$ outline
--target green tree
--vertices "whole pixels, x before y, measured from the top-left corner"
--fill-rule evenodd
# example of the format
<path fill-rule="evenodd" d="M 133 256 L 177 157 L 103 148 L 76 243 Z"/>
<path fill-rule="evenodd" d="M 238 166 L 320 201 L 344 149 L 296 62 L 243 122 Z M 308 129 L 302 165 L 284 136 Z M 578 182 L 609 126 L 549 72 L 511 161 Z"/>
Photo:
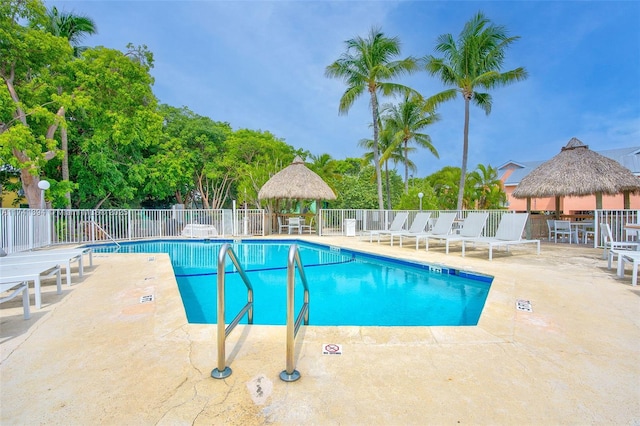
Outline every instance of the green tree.
<path fill-rule="evenodd" d="M 10 165 L 20 170 L 20 177 L 25 196 L 30 207 L 35 208 L 40 206 L 40 190 L 38 186 L 43 165 L 58 155 L 57 143 L 53 138 L 58 128 L 63 122 L 64 104 L 68 99 L 57 94 L 55 80 L 59 69 L 70 60 L 72 51 L 66 40 L 51 35 L 40 30 L 21 25 L 22 22 L 36 22 L 41 23 L 45 21 L 45 9 L 40 1 L 29 1 L 11 0 L 0 3 L 0 79 L 2 83 L 0 114 L 0 159 L 2 163 Z"/>
<path fill-rule="evenodd" d="M 143 64 L 126 53 L 106 48 L 87 49 L 82 60 L 73 61 L 74 80 L 77 86 L 74 96 L 82 96 L 85 100 L 68 112 L 75 118 L 68 124 L 74 137 L 73 155 L 70 155 L 70 174 L 78 186 L 76 205 L 83 208 L 126 207 L 139 204 L 147 195 L 144 190 L 149 181 L 153 165 L 148 161 L 161 139 L 162 117 L 158 112 L 157 101 L 151 90 L 152 78 L 149 72 L 153 62 L 152 53 L 146 52 L 147 61 Z"/>
<path fill-rule="evenodd" d="M 258 131 L 246 129 L 241 129 L 231 134 L 227 141 L 228 152 L 224 159 L 223 167 L 234 180 L 235 184 L 236 198 L 240 201 L 259 208 L 262 204 L 258 199 L 258 192 L 271 176 L 290 164 L 298 153 L 294 148 L 268 131 Z M 264 203 L 273 211 L 273 203 L 277 210 L 279 200 L 271 200 Z"/>
<path fill-rule="evenodd" d="M 91 35 L 96 33 L 96 26 L 94 21 L 86 16 L 69 13 L 60 13 L 54 5 L 47 13 L 47 20 L 44 24 L 44 29 L 54 36 L 65 38 L 70 43 L 74 50 L 74 56 L 77 58 L 86 48 L 79 45 L 80 41 L 87 35 Z M 63 153 L 61 173 L 63 181 L 69 181 L 69 156 L 67 127 L 64 124 L 60 129 L 61 148 Z M 68 191 L 65 195 L 67 200 L 66 205 L 67 209 L 71 207 L 71 201 L 70 194 Z M 59 88 L 59 92 L 62 92 L 62 88 Z"/>
<path fill-rule="evenodd" d="M 391 174 L 389 167 L 389 161 L 391 161 L 396 165 L 399 163 L 405 164 L 407 168 L 413 171 L 417 169 L 414 163 L 407 159 L 408 162 L 405 162 L 405 157 L 401 145 L 394 142 L 393 138 L 394 134 L 393 129 L 384 124 L 381 127 L 379 146 L 381 153 L 379 161 L 384 166 L 385 178 L 385 186 L 387 198 L 387 210 L 392 208 Z M 361 139 L 358 145 L 368 150 L 363 157 L 364 164 L 370 164 L 374 161 L 373 144 L 373 140 L 369 139 Z M 413 150 L 412 147 L 407 149 Z"/>
<path fill-rule="evenodd" d="M 204 182 L 217 175 L 216 169 L 226 151 L 225 144 L 232 130 L 228 123 L 216 122 L 209 118 L 194 113 L 186 107 L 178 108 L 160 104 L 159 112 L 163 118 L 162 136 L 156 150 L 152 154 L 149 161 L 152 174 L 146 186 L 146 192 L 159 199 L 172 198 L 179 204 L 192 205 L 197 200 L 205 206 L 209 206 L 210 201 L 222 199 L 219 195 L 213 196 L 212 186 Z M 214 186 L 223 193 L 228 192 L 229 185 Z"/>
<path fill-rule="evenodd" d="M 424 103 L 420 97 L 406 93 L 403 102 L 397 105 L 394 104 L 386 106 L 383 110 L 385 115 L 383 120 L 386 126 L 392 134 L 392 141 L 402 144 L 404 158 L 405 174 L 404 178 L 405 186 L 405 194 L 408 194 L 409 188 L 408 184 L 410 164 L 409 157 L 409 143 L 412 142 L 419 147 L 427 149 L 438 159 L 439 155 L 432 143 L 431 137 L 425 133 L 420 133 L 423 129 L 441 119 L 437 114 L 425 112 Z"/>
<path fill-rule="evenodd" d="M 439 209 L 452 210 L 456 209 L 456 200 L 458 189 L 460 173 L 460 168 L 451 166 L 447 166 L 432 174 L 426 178 L 427 182 L 433 189 L 436 195 L 438 202 Z"/>
<path fill-rule="evenodd" d="M 440 35 L 437 40 L 436 51 L 443 54 L 444 57 L 426 56 L 426 69 L 431 75 L 438 76 L 445 85 L 455 87 L 446 91 L 451 97 L 460 91 L 464 100 L 465 110 L 464 114 L 463 147 L 463 154 L 457 201 L 456 205 L 458 210 L 462 208 L 466 177 L 468 153 L 469 107 L 471 101 L 484 110 L 487 115 L 491 112 L 492 99 L 489 93 L 476 91 L 480 89 L 489 90 L 523 80 L 527 78 L 527 72 L 522 66 L 506 72 L 501 72 L 504 62 L 506 49 L 520 37 L 508 37 L 506 27 L 495 25 L 480 12 L 469 21 L 465 25 L 456 42 L 451 34 Z"/>
<path fill-rule="evenodd" d="M 502 183 L 499 178 L 497 169 L 488 165 L 479 164 L 475 170 L 469 174 L 469 185 L 475 189 L 474 198 L 477 203 L 477 209 L 494 209 L 503 207 L 506 200 L 506 195 L 502 187 Z"/>
<path fill-rule="evenodd" d="M 340 78 L 346 83 L 347 88 L 340 100 L 339 109 L 340 114 L 346 114 L 357 98 L 368 91 L 370 100 L 373 128 L 373 149 L 377 188 L 379 209 L 383 209 L 383 200 L 382 183 L 378 144 L 379 140 L 379 109 L 378 93 L 385 95 L 396 93 L 401 93 L 411 90 L 405 86 L 392 82 L 392 80 L 404 74 L 412 72 L 417 68 L 416 61 L 411 57 L 399 60 L 392 60 L 400 54 L 400 43 L 398 38 L 387 38 L 380 30 L 372 28 L 367 38 L 356 37 L 345 42 L 347 49 L 337 60 L 326 68 L 325 75 L 331 78 Z"/>

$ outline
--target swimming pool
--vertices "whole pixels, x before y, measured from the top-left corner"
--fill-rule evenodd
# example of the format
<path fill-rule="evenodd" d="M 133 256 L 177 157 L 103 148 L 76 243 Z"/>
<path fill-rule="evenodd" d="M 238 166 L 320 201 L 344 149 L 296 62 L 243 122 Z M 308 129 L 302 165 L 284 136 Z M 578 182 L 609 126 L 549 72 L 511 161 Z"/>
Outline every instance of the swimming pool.
<path fill-rule="evenodd" d="M 409 326 L 456 326 L 477 324 L 490 288 L 492 277 L 470 273 L 440 266 L 404 261 L 341 248 L 306 242 L 296 241 L 310 288 L 310 325 Z M 146 242 L 121 243 L 119 248 L 114 245 L 93 246 L 95 252 L 144 253 L 169 253 L 189 323 L 216 323 L 216 303 L 217 257 L 222 243 L 229 242 L 254 287 L 254 324 L 284 325 L 286 318 L 286 271 L 288 250 L 293 241 L 257 240 L 237 242 L 220 240 L 210 241 L 163 240 Z M 246 288 L 228 260 L 226 266 L 226 322 L 230 322 L 246 302 Z M 296 312 L 302 304 L 301 285 L 296 284 Z"/>

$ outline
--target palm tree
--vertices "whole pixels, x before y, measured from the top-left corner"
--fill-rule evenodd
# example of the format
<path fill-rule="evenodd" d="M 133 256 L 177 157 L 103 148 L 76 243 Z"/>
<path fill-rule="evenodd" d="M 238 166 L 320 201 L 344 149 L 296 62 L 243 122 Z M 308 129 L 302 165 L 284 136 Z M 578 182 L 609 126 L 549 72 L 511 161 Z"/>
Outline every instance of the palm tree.
<path fill-rule="evenodd" d="M 86 35 L 91 35 L 97 32 L 95 22 L 90 18 L 85 16 L 68 13 L 59 13 L 58 9 L 54 6 L 47 13 L 48 19 L 45 24 L 45 29 L 54 36 L 66 38 L 72 46 L 74 50 L 74 56 L 77 57 L 87 48 L 78 45 Z M 60 127 L 61 144 L 61 148 L 64 154 L 62 161 L 62 179 L 68 181 L 70 177 L 69 172 L 69 161 L 68 136 L 66 126 Z M 66 192 L 65 196 L 67 200 L 67 208 L 71 207 L 70 193 Z"/>
<path fill-rule="evenodd" d="M 479 164 L 476 170 L 470 173 L 469 174 L 469 180 L 475 188 L 475 197 L 478 202 L 478 209 L 498 208 L 502 202 L 507 198 L 502 188 L 502 183 L 498 176 L 498 170 L 490 165 Z"/>
<path fill-rule="evenodd" d="M 505 28 L 492 23 L 479 11 L 471 20 L 466 23 L 456 42 L 450 33 L 441 35 L 437 39 L 436 51 L 442 53 L 445 57 L 439 58 L 429 55 L 425 58 L 427 71 L 432 75 L 438 76 L 445 85 L 456 87 L 440 93 L 453 96 L 457 91 L 461 93 L 465 103 L 465 111 L 463 152 L 461 172 L 457 203 L 457 210 L 462 208 L 463 197 L 467 166 L 469 121 L 469 106 L 471 101 L 484 110 L 487 115 L 491 112 L 492 98 L 488 93 L 477 92 L 476 89 L 491 89 L 527 79 L 527 72 L 522 66 L 506 72 L 500 72 L 503 65 L 506 49 L 520 37 L 509 37 Z"/>
<path fill-rule="evenodd" d="M 389 161 L 392 161 L 395 165 L 402 162 L 407 168 L 413 172 L 417 170 L 415 164 L 409 160 L 405 158 L 401 145 L 393 141 L 393 133 L 390 128 L 382 124 L 380 134 L 379 148 L 382 153 L 379 158 L 380 166 L 384 165 L 386 189 L 387 201 L 387 208 L 392 210 L 391 195 L 391 188 L 389 168 Z M 368 164 L 374 160 L 373 143 L 373 139 L 360 139 L 359 146 L 369 150 L 363 155 L 363 162 Z M 416 148 L 407 148 L 412 152 Z"/>
<path fill-rule="evenodd" d="M 45 29 L 53 35 L 66 38 L 74 48 L 74 54 L 77 58 L 87 48 L 79 45 L 85 36 L 94 34 L 98 31 L 95 23 L 92 19 L 86 16 L 69 13 L 60 13 L 54 5 L 47 13 L 48 20 L 45 25 Z"/>
<path fill-rule="evenodd" d="M 408 87 L 390 81 L 396 77 L 415 71 L 417 67 L 416 60 L 411 57 L 399 60 L 392 60 L 400 54 L 400 43 L 397 37 L 388 38 L 378 29 L 372 28 L 367 38 L 358 37 L 346 41 L 347 50 L 333 63 L 326 68 L 325 75 L 331 78 L 340 78 L 346 83 L 347 88 L 340 100 L 339 109 L 339 114 L 346 114 L 357 98 L 365 92 L 369 92 L 373 127 L 373 151 L 377 185 L 379 209 L 383 209 L 383 203 L 382 184 L 378 145 L 379 139 L 379 128 L 378 93 L 385 95 L 409 91 Z"/>
<path fill-rule="evenodd" d="M 405 174 L 404 178 L 405 186 L 405 194 L 408 194 L 409 169 L 408 146 L 409 142 L 413 142 L 420 147 L 428 149 L 438 159 L 439 155 L 433 144 L 430 136 L 424 133 L 420 133 L 424 128 L 434 123 L 440 119 L 438 115 L 432 112 L 428 113 L 425 111 L 422 99 L 417 96 L 411 96 L 406 92 L 404 101 L 397 105 L 387 105 L 384 110 L 386 112 L 384 120 L 387 126 L 393 134 L 391 136 L 393 140 L 402 144 L 404 155 Z"/>

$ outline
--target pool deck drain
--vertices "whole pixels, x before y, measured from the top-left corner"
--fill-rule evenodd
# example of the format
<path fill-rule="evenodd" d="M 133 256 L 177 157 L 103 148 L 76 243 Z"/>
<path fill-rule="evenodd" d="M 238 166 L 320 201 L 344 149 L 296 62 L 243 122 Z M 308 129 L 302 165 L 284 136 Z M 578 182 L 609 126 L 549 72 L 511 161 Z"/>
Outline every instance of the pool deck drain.
<path fill-rule="evenodd" d="M 302 377 L 294 383 L 284 383 L 277 377 L 285 366 L 285 326 L 239 326 L 227 337 L 225 360 L 234 373 L 224 380 L 213 380 L 209 373 L 216 365 L 216 326 L 187 323 L 168 256 L 159 254 L 152 263 L 145 254 L 113 254 L 96 258 L 95 266 L 59 296 L 50 280 L 44 280 L 43 309 L 32 311 L 32 320 L 23 320 L 20 300 L 0 304 L 0 424 L 264 425 L 317 424 L 337 425 L 384 424 L 640 424 L 640 290 L 631 287 L 629 274 L 618 280 L 614 270 L 608 271 L 601 250 L 544 243 L 540 257 L 524 249 L 496 253 L 489 263 L 486 250 L 470 250 L 464 259 L 456 247 L 448 256 L 436 245 L 428 252 L 368 243 L 354 238 L 305 237 L 317 242 L 425 262 L 496 276 L 478 327 L 301 327 L 296 340 L 295 364 Z M 319 347 L 339 341 L 343 356 L 323 355 Z M 534 312 L 519 311 L 516 304 L 522 294 L 536 307 Z M 156 295 L 153 303 L 135 304 L 142 295 Z M 157 277 L 150 288 L 144 277 Z"/>

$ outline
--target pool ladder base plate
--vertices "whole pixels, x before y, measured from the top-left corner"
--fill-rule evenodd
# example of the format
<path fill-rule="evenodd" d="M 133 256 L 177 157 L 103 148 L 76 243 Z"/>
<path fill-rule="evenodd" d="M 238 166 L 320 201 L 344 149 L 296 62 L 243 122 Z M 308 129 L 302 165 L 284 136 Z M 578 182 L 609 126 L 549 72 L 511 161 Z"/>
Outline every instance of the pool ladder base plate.
<path fill-rule="evenodd" d="M 229 367 L 225 367 L 221 372 L 218 368 L 213 369 L 211 373 L 211 377 L 218 379 L 223 379 L 231 375 L 232 371 Z"/>
<path fill-rule="evenodd" d="M 300 373 L 296 370 L 294 369 L 292 373 L 288 373 L 285 369 L 280 374 L 280 379 L 286 382 L 292 382 L 297 380 L 301 377 Z"/>

